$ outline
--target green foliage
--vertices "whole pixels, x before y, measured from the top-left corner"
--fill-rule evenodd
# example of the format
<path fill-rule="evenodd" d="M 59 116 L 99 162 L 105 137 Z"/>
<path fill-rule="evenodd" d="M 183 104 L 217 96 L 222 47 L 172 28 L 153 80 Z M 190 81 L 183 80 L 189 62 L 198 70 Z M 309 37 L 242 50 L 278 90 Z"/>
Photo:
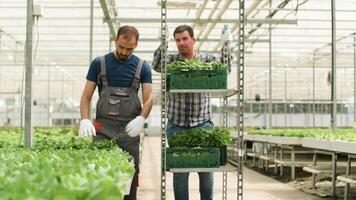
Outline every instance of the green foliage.
<path fill-rule="evenodd" d="M 249 129 L 248 134 L 255 135 L 270 135 L 275 136 L 296 137 L 304 137 L 321 139 L 330 140 L 340 140 L 356 142 L 356 130 L 354 129 L 337 129 L 336 133 L 335 134 L 329 129 L 272 129 L 270 130 L 250 130 Z"/>
<path fill-rule="evenodd" d="M 232 144 L 232 141 L 230 137 L 230 132 L 226 129 L 221 129 L 217 128 L 211 129 L 193 128 L 195 129 L 186 130 L 181 132 L 175 133 L 169 141 L 169 146 L 172 147 L 190 147 L 188 148 L 197 147 L 210 147 L 214 148 L 226 146 Z"/>
<path fill-rule="evenodd" d="M 0 131 L 0 200 L 7 200 L 14 199 L 18 200 L 27 199 L 56 199 L 60 200 L 99 199 L 122 199 L 127 182 L 131 180 L 134 172 L 133 164 L 129 162 L 131 156 L 117 147 L 115 141 L 111 141 L 105 140 L 93 143 L 89 140 L 76 137 L 71 132 L 66 133 L 62 130 L 54 129 L 53 133 L 49 130 L 34 132 L 34 149 L 32 150 L 25 148 L 16 144 L 23 133 L 21 131 L 17 132 Z"/>
<path fill-rule="evenodd" d="M 227 65 L 217 61 L 205 62 L 203 62 L 199 59 L 193 59 L 189 60 L 181 61 L 177 60 L 167 65 L 167 74 L 168 74 L 172 71 L 183 71 L 202 70 L 227 70 Z"/>
<path fill-rule="evenodd" d="M 71 127 L 66 128 L 54 127 L 37 127 L 36 126 L 35 131 L 37 134 L 54 135 L 77 135 L 79 129 Z"/>
<path fill-rule="evenodd" d="M 78 131 L 78 128 L 74 127 L 68 127 L 64 128 L 58 127 L 34 127 L 34 132 L 38 134 L 53 135 L 77 135 Z M 7 134 L 16 133 L 20 133 L 24 131 L 22 128 L 18 127 L 0 127 L 0 134 Z"/>

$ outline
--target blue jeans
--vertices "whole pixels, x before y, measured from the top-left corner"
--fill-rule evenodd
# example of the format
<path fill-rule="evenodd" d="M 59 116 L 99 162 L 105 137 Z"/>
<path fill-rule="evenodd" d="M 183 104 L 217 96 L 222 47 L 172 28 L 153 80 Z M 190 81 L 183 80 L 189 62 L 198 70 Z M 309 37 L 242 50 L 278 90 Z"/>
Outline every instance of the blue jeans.
<path fill-rule="evenodd" d="M 189 200 L 189 193 L 188 189 L 189 185 L 188 183 L 189 179 L 189 173 L 173 173 L 173 185 L 175 200 Z M 199 183 L 200 199 L 203 200 L 212 200 L 213 198 L 213 187 L 214 177 L 212 172 L 198 172 L 199 178 Z M 178 126 L 169 121 L 168 120 L 167 129 L 167 137 L 168 141 L 175 133 L 185 130 L 188 130 L 194 128 L 201 128 L 210 129 L 214 126 L 212 122 L 210 121 L 205 122 L 195 127 L 186 127 Z"/>

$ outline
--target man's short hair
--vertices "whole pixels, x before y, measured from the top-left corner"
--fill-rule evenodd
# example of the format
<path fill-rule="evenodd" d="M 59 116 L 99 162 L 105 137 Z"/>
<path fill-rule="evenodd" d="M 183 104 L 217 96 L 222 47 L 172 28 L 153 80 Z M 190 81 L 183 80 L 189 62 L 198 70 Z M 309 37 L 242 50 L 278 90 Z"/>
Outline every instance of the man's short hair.
<path fill-rule="evenodd" d="M 177 33 L 181 33 L 185 31 L 187 31 L 189 33 L 190 37 L 194 37 L 194 32 L 191 26 L 184 24 L 185 25 L 180 25 L 176 27 L 173 34 L 173 35 L 175 39 L 175 34 Z"/>
<path fill-rule="evenodd" d="M 121 27 L 118 29 L 117 36 L 118 39 L 121 34 L 125 39 L 132 39 L 130 38 L 135 37 L 136 41 L 138 41 L 139 37 L 139 33 L 137 29 L 135 27 L 126 25 Z"/>

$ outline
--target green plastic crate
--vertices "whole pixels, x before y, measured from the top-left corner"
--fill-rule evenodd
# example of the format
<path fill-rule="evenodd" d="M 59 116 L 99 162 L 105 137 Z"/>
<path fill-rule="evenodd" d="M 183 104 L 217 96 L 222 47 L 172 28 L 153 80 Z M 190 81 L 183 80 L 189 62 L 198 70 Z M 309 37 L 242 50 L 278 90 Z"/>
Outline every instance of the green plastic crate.
<path fill-rule="evenodd" d="M 178 148 L 174 147 L 174 148 L 171 147 L 166 149 L 166 167 L 167 169 L 174 168 L 210 168 L 219 167 L 220 163 L 220 149 L 218 148 Z"/>
<path fill-rule="evenodd" d="M 225 70 L 194 70 L 190 71 L 172 71 L 170 74 L 169 83 L 170 81 L 169 88 L 172 89 L 227 89 L 227 71 Z"/>

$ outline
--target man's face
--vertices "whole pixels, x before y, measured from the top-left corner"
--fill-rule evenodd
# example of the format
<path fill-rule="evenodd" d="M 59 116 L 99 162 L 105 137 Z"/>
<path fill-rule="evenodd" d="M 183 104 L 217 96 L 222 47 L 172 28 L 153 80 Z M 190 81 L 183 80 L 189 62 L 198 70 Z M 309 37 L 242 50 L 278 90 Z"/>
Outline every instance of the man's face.
<path fill-rule="evenodd" d="M 178 49 L 179 52 L 183 55 L 188 55 L 193 53 L 194 51 L 195 38 L 190 36 L 188 31 L 183 31 L 185 32 L 177 33 L 175 35 L 175 39 L 176 45 Z"/>
<path fill-rule="evenodd" d="M 130 55 L 131 55 L 133 51 L 137 46 L 137 42 L 135 37 L 133 36 L 129 38 L 126 38 L 122 35 L 120 35 L 115 41 L 117 51 L 117 55 L 120 59 L 124 60 L 128 59 Z"/>

